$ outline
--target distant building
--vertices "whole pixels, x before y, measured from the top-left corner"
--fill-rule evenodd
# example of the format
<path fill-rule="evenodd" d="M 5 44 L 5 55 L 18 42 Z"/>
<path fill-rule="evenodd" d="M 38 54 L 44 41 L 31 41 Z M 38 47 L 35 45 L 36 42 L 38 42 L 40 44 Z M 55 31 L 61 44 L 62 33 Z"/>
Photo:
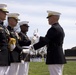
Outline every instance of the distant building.
<path fill-rule="evenodd" d="M 71 49 L 66 49 L 65 52 L 66 59 L 69 61 L 76 61 L 76 47 L 72 47 Z"/>

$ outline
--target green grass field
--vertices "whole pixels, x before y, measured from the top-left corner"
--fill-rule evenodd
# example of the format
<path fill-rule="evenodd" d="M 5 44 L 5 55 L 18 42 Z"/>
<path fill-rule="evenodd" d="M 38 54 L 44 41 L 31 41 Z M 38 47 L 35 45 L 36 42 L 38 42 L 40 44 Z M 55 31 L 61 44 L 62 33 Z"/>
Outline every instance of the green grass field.
<path fill-rule="evenodd" d="M 46 62 L 30 62 L 29 71 L 29 75 L 49 75 L 48 66 L 44 63 Z M 76 62 L 74 61 L 68 61 L 70 62 L 66 62 L 68 63 L 64 65 L 63 75 L 76 75 Z"/>

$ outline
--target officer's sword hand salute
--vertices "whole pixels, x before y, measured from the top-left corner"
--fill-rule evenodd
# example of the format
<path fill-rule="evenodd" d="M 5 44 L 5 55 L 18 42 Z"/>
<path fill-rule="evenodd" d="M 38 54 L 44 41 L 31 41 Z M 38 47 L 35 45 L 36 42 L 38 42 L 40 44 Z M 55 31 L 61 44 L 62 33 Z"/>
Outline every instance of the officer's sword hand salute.
<path fill-rule="evenodd" d="M 59 21 L 58 23 L 61 13 L 53 11 L 46 11 L 48 12 L 48 16 L 47 17 L 49 25 L 51 25 L 51 27 L 47 32 L 46 36 L 44 37 L 40 37 L 40 38 L 39 42 L 31 46 L 31 51 L 33 47 L 34 50 L 36 50 L 46 45 L 47 45 L 47 50 L 46 63 L 48 66 L 48 70 L 49 68 L 50 75 L 62 75 L 63 68 L 63 64 L 67 63 L 66 62 L 65 57 L 63 51 L 63 46 L 64 38 L 65 34 L 63 28 L 60 26 Z"/>

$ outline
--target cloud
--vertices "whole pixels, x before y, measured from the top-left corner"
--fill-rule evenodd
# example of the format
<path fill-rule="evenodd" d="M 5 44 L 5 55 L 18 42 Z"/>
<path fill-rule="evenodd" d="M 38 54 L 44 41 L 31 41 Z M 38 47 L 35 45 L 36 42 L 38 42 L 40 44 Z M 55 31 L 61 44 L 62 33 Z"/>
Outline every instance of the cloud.
<path fill-rule="evenodd" d="M 29 22 L 29 26 L 30 24 L 28 35 L 31 36 L 33 35 L 33 31 L 38 28 L 39 30 L 39 34 L 41 35 L 45 35 L 50 26 L 49 27 L 48 22 L 46 18 L 47 14 L 47 12 L 45 11 L 50 10 L 57 11 L 61 13 L 62 14 L 59 22 L 60 22 L 61 25 L 64 29 L 66 35 L 65 37 L 64 48 L 68 48 L 73 46 L 76 45 L 75 41 L 76 35 L 75 37 L 76 29 L 76 24 L 75 26 L 76 20 L 76 0 L 51 0 L 53 1 L 49 0 L 39 0 L 41 1 L 33 0 L 27 0 L 29 1 L 20 0 L 16 2 L 16 0 L 11 1 L 7 0 L 7 1 L 5 0 L 1 0 L 3 1 L 0 1 L 2 3 L 6 3 L 8 6 L 8 10 L 11 12 L 18 12 L 20 15 L 19 19 L 20 17 L 21 21 L 24 20 L 30 21 Z"/>

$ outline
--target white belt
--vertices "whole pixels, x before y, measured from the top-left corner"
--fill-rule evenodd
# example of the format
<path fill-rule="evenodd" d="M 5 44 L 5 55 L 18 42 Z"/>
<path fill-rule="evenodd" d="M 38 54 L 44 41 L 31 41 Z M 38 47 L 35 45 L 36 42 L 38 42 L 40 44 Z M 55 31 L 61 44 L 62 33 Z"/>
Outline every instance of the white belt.
<path fill-rule="evenodd" d="M 22 46 L 23 49 L 27 49 L 25 48 L 29 49 L 29 46 Z"/>

